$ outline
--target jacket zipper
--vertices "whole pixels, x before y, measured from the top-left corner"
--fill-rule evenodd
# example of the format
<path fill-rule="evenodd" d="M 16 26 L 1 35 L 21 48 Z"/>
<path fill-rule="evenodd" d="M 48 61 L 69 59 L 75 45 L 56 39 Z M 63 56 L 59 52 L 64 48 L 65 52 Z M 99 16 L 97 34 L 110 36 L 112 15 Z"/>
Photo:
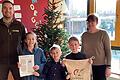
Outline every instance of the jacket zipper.
<path fill-rule="evenodd" d="M 9 59 L 10 57 L 10 38 L 11 32 L 10 34 L 10 29 L 8 27 L 8 66 L 10 63 Z"/>

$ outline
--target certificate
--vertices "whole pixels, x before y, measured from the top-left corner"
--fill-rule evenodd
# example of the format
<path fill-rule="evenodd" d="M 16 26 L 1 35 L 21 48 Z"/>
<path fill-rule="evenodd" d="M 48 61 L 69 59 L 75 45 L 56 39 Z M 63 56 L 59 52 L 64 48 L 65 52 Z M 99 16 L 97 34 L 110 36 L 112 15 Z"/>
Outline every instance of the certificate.
<path fill-rule="evenodd" d="M 34 69 L 33 70 L 34 62 L 34 55 L 20 55 L 19 58 L 20 68 L 19 66 L 20 77 L 26 76 L 33 75 Z"/>

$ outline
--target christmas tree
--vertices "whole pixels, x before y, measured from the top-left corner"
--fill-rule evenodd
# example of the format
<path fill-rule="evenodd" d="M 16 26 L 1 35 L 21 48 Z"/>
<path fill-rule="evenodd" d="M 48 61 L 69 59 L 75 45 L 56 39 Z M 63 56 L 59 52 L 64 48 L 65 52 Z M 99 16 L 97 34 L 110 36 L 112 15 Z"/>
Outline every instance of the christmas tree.
<path fill-rule="evenodd" d="M 64 20 L 61 20 L 62 15 L 62 11 L 59 9 L 58 8 L 63 5 L 59 3 L 61 3 L 61 0 L 57 2 L 53 1 L 55 0 L 50 1 L 48 0 L 48 7 L 44 9 L 45 13 L 43 14 L 44 18 L 44 21 L 40 23 L 39 23 L 38 27 L 34 28 L 33 31 L 37 34 L 38 46 L 45 50 L 45 52 L 48 52 L 50 48 L 53 44 L 57 44 L 61 46 L 62 51 L 64 55 L 69 52 L 69 49 L 67 47 L 67 40 L 69 36 L 69 35 L 62 26 L 62 29 L 60 26 L 64 24 Z M 60 4 L 60 6 L 57 5 Z"/>

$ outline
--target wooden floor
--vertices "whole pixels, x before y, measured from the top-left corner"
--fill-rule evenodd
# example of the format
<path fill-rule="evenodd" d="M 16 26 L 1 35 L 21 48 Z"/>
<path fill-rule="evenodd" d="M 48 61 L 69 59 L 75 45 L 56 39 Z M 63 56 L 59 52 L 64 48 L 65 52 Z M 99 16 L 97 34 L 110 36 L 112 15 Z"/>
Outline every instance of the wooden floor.
<path fill-rule="evenodd" d="M 111 74 L 111 77 L 107 80 L 120 80 L 120 75 L 118 74 L 113 74 L 115 73 Z"/>
<path fill-rule="evenodd" d="M 110 77 L 112 78 L 107 79 L 110 80 L 120 80 L 120 79 L 114 78 Z"/>

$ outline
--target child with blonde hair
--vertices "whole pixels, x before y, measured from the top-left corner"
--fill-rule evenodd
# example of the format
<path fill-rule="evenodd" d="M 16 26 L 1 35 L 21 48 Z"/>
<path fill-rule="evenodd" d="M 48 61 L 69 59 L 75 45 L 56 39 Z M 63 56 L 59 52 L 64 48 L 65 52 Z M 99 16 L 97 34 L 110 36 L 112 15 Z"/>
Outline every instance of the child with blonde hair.
<path fill-rule="evenodd" d="M 24 44 L 25 42 L 24 47 L 22 51 L 22 55 L 34 55 L 34 61 L 35 65 L 33 67 L 34 70 L 33 75 L 29 75 L 29 76 L 22 77 L 22 80 L 43 80 L 43 78 L 41 76 L 44 65 L 46 63 L 46 59 L 44 53 L 42 49 L 37 47 L 37 37 L 35 33 L 33 32 L 30 32 L 26 33 L 26 34 L 24 42 Z M 21 63 L 20 65 L 22 65 Z"/>

